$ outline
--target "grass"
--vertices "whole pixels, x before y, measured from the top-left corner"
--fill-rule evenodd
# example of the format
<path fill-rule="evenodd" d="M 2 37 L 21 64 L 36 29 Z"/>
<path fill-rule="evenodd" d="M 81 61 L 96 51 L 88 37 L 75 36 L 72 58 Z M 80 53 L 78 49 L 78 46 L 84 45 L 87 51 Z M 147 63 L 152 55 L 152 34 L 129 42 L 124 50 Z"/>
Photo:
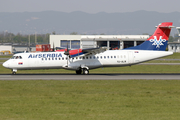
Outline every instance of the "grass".
<path fill-rule="evenodd" d="M 0 58 L 10 58 L 14 55 L 0 55 Z"/>
<path fill-rule="evenodd" d="M 41 120 L 39 119 L 47 120 L 51 119 L 56 120 L 93 120 L 119 120 L 117 119 L 129 120 L 176 120 L 180 119 L 180 108 L 179 110 L 180 102 L 180 91 L 179 87 L 180 85 L 180 81 L 176 80 L 133 80 L 120 81 L 116 80 L 101 80 L 89 81 L 91 80 L 83 81 L 44 81 L 38 80 L 36 81 L 0 81 L 0 119 L 26 120 Z"/>
<path fill-rule="evenodd" d="M 180 53 L 172 53 L 174 54 L 169 56 L 163 57 L 160 59 L 180 59 Z"/>
<path fill-rule="evenodd" d="M 179 61 L 177 60 L 172 60 L 174 61 L 168 60 L 152 60 L 144 63 L 180 63 L 180 59 Z"/>

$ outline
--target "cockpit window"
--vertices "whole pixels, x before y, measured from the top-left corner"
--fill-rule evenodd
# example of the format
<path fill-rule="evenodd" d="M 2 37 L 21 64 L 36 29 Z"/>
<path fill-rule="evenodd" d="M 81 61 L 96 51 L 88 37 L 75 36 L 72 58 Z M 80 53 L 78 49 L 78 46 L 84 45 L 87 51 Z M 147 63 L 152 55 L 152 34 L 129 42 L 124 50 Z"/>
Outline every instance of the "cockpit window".
<path fill-rule="evenodd" d="M 17 56 L 12 56 L 12 58 L 10 59 L 15 59 L 16 57 Z"/>
<path fill-rule="evenodd" d="M 22 57 L 20 56 L 14 56 L 10 59 L 22 59 Z"/>

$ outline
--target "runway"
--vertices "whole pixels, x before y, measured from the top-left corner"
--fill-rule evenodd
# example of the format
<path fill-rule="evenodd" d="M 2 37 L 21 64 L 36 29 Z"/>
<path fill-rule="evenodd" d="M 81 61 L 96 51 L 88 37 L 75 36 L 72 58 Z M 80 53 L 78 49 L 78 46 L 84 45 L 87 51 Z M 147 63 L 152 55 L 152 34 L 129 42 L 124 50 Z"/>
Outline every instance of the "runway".
<path fill-rule="evenodd" d="M 0 80 L 180 80 L 180 74 L 96 74 L 84 75 L 66 74 L 19 74 L 15 75 L 5 74 L 4 75 L 0 75 Z"/>

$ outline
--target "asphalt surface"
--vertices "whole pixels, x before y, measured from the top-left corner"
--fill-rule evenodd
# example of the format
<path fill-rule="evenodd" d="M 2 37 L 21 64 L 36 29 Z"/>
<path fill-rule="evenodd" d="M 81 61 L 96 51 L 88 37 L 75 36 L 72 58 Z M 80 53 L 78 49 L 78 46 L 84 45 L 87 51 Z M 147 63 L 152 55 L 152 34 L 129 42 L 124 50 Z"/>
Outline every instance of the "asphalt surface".
<path fill-rule="evenodd" d="M 0 75 L 0 80 L 180 80 L 180 74 L 96 74 L 84 75 L 66 74 L 18 74 L 14 75 L 8 74 L 2 74 L 4 75 Z"/>

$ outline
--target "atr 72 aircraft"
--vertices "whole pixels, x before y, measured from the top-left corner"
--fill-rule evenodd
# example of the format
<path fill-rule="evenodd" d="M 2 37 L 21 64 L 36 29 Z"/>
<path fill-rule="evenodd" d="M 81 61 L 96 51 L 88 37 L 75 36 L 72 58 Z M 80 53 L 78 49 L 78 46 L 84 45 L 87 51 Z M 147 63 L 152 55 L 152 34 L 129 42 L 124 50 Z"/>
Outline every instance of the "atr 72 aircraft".
<path fill-rule="evenodd" d="M 147 61 L 174 54 L 171 52 L 165 51 L 172 26 L 172 22 L 165 22 L 160 24 L 159 24 L 153 35 L 140 45 L 121 50 L 106 50 L 106 48 L 98 48 L 82 49 L 68 50 L 68 47 L 65 51 L 51 52 L 27 53 L 20 53 L 16 54 L 10 59 L 3 63 L 3 66 L 9 69 L 12 69 L 12 74 L 16 74 L 17 70 L 36 69 L 62 69 L 60 68 L 71 70 L 75 70 L 77 75 L 78 74 L 89 74 L 89 70 L 101 67 L 112 67 L 129 66 Z"/>

